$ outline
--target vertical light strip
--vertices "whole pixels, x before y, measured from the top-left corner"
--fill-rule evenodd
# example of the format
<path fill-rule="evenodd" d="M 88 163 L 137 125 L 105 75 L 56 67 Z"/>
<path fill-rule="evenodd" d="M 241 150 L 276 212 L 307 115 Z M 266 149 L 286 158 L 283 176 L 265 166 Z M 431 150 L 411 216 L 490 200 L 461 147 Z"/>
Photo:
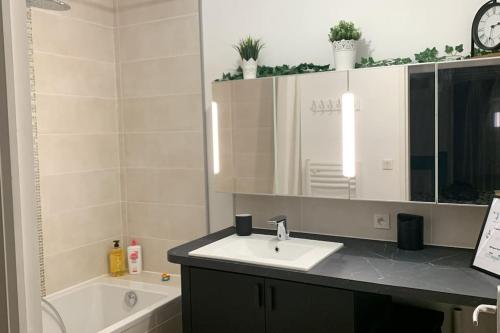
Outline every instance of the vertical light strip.
<path fill-rule="evenodd" d="M 218 105 L 216 102 L 212 102 L 212 125 L 213 155 L 213 171 L 215 175 L 219 174 L 220 172 L 220 162 L 219 139 L 219 133 L 218 110 Z"/>
<path fill-rule="evenodd" d="M 351 178 L 355 176 L 355 101 L 354 96 L 351 92 L 347 92 L 342 95 L 342 143 L 343 169 L 343 173 L 344 177 Z"/>
<path fill-rule="evenodd" d="M 494 127 L 496 128 L 500 128 L 500 112 L 494 112 Z"/>

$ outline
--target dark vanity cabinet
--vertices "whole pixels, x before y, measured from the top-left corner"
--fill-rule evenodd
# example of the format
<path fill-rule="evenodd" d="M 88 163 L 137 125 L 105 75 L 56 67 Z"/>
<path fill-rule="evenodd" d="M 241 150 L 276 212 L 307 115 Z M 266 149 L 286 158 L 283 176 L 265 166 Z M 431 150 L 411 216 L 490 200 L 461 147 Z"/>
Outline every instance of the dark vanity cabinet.
<path fill-rule="evenodd" d="M 185 333 L 265 333 L 301 333 L 305 332 L 318 333 L 347 333 L 378 332 L 375 325 L 384 318 L 386 306 L 390 302 L 390 298 L 313 285 L 220 271 L 182 266 L 183 308 L 183 324 Z"/>

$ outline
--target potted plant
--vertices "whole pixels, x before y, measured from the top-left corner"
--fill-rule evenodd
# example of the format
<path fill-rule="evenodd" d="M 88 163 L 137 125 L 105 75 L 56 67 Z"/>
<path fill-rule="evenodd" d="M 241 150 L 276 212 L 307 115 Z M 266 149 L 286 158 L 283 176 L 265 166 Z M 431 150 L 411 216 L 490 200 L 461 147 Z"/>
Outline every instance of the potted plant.
<path fill-rule="evenodd" d="M 330 29 L 329 39 L 333 46 L 335 66 L 336 70 L 340 70 L 353 69 L 355 66 L 357 41 L 361 38 L 361 31 L 355 27 L 354 23 L 341 20 L 338 24 Z"/>
<path fill-rule="evenodd" d="M 241 57 L 242 62 L 241 65 L 242 70 L 244 79 L 253 79 L 257 77 L 257 61 L 261 50 L 264 46 L 260 39 L 254 39 L 250 36 L 244 39 L 243 39 L 236 45 L 233 47 L 237 50 Z"/>

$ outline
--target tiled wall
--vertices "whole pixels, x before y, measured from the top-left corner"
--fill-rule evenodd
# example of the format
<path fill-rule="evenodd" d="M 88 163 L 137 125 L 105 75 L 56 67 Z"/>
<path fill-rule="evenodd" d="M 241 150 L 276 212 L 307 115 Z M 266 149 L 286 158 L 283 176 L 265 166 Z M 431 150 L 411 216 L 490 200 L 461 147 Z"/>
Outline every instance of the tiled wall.
<path fill-rule="evenodd" d="M 484 207 L 454 206 L 423 204 L 345 200 L 247 195 L 235 195 L 235 207 L 236 213 L 253 213 L 253 224 L 258 227 L 269 228 L 266 222 L 269 218 L 277 215 L 284 214 L 288 216 L 290 229 L 296 231 L 357 237 L 361 238 L 394 241 L 397 239 L 396 229 L 398 213 L 405 213 L 416 214 L 424 216 L 424 240 L 425 244 L 471 248 L 475 246 L 486 211 Z M 378 229 L 373 228 L 374 214 L 389 214 L 391 225 L 390 230 Z"/>
<path fill-rule="evenodd" d="M 119 0 L 117 4 L 117 42 L 119 51 L 118 66 L 121 102 L 120 110 L 121 120 L 124 215 L 129 237 L 137 239 L 143 247 L 145 270 L 178 272 L 177 266 L 166 264 L 166 252 L 169 248 L 207 233 L 201 81 L 201 62 L 200 58 L 198 4 L 196 0 L 153 1 L 149 0 Z"/>
<path fill-rule="evenodd" d="M 137 239 L 143 247 L 144 270 L 177 272 L 178 268 L 166 262 L 166 249 L 204 234 L 207 230 L 206 219 L 203 125 L 201 98 L 201 73 L 197 0 L 82 0 L 71 2 L 72 10 L 61 12 L 33 9 L 33 38 L 41 178 L 41 192 L 47 288 L 49 293 L 108 272 L 107 255 L 114 239 Z"/>
<path fill-rule="evenodd" d="M 75 2 L 71 12 L 53 12 L 33 9 L 33 40 L 39 139 L 42 212 L 45 250 L 47 291 L 51 292 L 107 272 L 107 262 L 105 254 L 112 239 L 121 239 L 120 181 L 118 129 L 114 43 L 114 15 L 113 0 L 95 2 L 83 1 Z"/>

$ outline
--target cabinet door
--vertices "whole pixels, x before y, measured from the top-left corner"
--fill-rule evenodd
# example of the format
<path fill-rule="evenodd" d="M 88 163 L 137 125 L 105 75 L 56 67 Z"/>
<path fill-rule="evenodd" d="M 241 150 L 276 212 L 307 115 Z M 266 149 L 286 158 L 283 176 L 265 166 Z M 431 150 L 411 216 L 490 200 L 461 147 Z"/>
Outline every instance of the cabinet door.
<path fill-rule="evenodd" d="M 267 333 L 272 333 L 305 333 L 354 333 L 354 296 L 352 292 L 341 290 L 278 280 L 266 280 L 266 306 L 268 317 Z"/>
<path fill-rule="evenodd" d="M 250 276 L 209 270 L 192 268 L 190 276 L 191 308 L 191 323 L 192 333 L 256 333 L 265 332 L 265 318 L 264 279 Z"/>

